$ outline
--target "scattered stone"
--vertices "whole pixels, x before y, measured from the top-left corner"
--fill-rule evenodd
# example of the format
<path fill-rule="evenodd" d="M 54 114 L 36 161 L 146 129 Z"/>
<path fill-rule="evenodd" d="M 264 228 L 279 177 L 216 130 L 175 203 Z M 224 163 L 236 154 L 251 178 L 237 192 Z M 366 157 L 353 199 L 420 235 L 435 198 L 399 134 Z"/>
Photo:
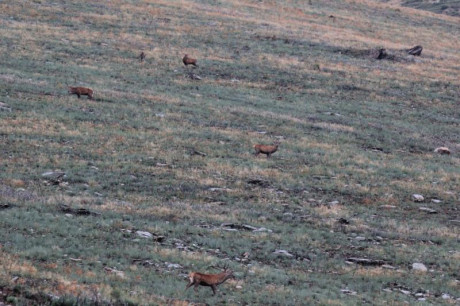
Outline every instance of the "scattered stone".
<path fill-rule="evenodd" d="M 65 174 L 65 172 L 59 171 L 49 171 L 41 174 L 42 177 L 49 179 L 58 179 L 64 176 Z"/>
<path fill-rule="evenodd" d="M 62 212 L 66 213 L 66 216 L 70 214 L 71 215 L 86 215 L 84 216 L 93 215 L 100 216 L 101 214 L 101 213 L 89 211 L 88 209 L 84 208 L 71 208 L 69 205 L 65 204 L 60 204 L 59 207 Z"/>
<path fill-rule="evenodd" d="M 135 233 L 139 236 L 143 238 L 153 238 L 153 234 L 149 233 L 151 232 L 143 231 L 136 231 Z"/>
<path fill-rule="evenodd" d="M 431 202 L 438 204 L 442 202 L 441 200 L 437 199 L 431 199 Z"/>
<path fill-rule="evenodd" d="M 4 209 L 13 207 L 13 205 L 9 203 L 3 203 L 5 204 L 0 204 L 0 209 Z"/>
<path fill-rule="evenodd" d="M 392 205 L 381 205 L 380 208 L 385 209 L 393 209 L 397 207 L 393 205 Z"/>
<path fill-rule="evenodd" d="M 334 201 L 328 202 L 329 207 L 330 206 L 334 206 L 339 204 L 339 201 L 335 200 Z"/>
<path fill-rule="evenodd" d="M 401 289 L 399 289 L 400 292 L 406 295 L 412 294 L 410 293 L 412 292 L 407 290 Z"/>
<path fill-rule="evenodd" d="M 65 172 L 59 171 L 49 171 L 41 174 L 42 177 L 46 179 L 47 186 L 48 185 L 59 185 L 62 181 L 62 180 L 65 176 Z"/>
<path fill-rule="evenodd" d="M 140 237 L 148 239 L 152 239 L 157 242 L 162 242 L 165 240 L 165 236 L 157 235 L 158 234 L 153 234 L 149 232 L 145 231 L 136 231 L 135 234 L 136 234 Z M 125 231 L 132 232 L 128 230 L 127 230 Z"/>
<path fill-rule="evenodd" d="M 418 271 L 424 272 L 428 271 L 427 267 L 422 263 L 413 263 L 412 265 L 412 269 Z"/>
<path fill-rule="evenodd" d="M 232 190 L 228 188 L 212 187 L 207 190 L 212 191 L 214 192 L 217 191 L 230 191 Z"/>
<path fill-rule="evenodd" d="M 201 79 L 203 78 L 198 75 L 194 73 L 190 72 L 188 76 L 191 78 L 189 79 L 196 80 L 203 80 Z"/>
<path fill-rule="evenodd" d="M 436 214 L 437 212 L 438 211 L 425 207 L 419 207 L 419 210 L 424 211 L 431 214 Z"/>
<path fill-rule="evenodd" d="M 266 228 L 263 227 L 259 228 L 250 225 L 244 224 L 226 223 L 222 223 L 221 226 L 222 229 L 228 231 L 235 231 L 242 230 L 256 232 L 271 232 L 273 231 Z"/>
<path fill-rule="evenodd" d="M 179 264 L 169 263 L 167 262 L 165 263 L 168 269 L 180 269 L 183 267 Z"/>
<path fill-rule="evenodd" d="M 396 268 L 396 267 L 386 264 L 385 264 L 381 266 L 382 268 L 387 269 L 395 270 Z"/>
<path fill-rule="evenodd" d="M 449 155 L 451 153 L 449 149 L 450 148 L 444 147 L 439 147 L 435 149 L 434 152 L 437 153 L 441 154 L 442 155 Z"/>
<path fill-rule="evenodd" d="M 357 293 L 358 292 L 347 289 L 341 289 L 341 292 L 348 295 L 356 295 Z"/>
<path fill-rule="evenodd" d="M 355 240 L 362 241 L 366 240 L 366 238 L 361 236 L 357 236 L 356 238 L 355 236 Z"/>
<path fill-rule="evenodd" d="M 82 260 L 83 259 L 69 257 L 69 260 L 76 262 L 81 262 Z"/>
<path fill-rule="evenodd" d="M 422 195 L 418 194 L 413 194 L 411 197 L 414 202 L 422 202 L 424 201 L 424 197 Z"/>
<path fill-rule="evenodd" d="M 407 50 L 406 50 L 408 54 L 415 56 L 420 56 L 422 52 L 423 48 L 422 46 L 418 45 L 414 47 Z"/>
<path fill-rule="evenodd" d="M 273 231 L 264 227 L 259 228 L 252 231 L 254 232 L 267 232 L 272 233 Z"/>
<path fill-rule="evenodd" d="M 242 286 L 241 285 L 237 285 L 235 288 L 240 290 L 241 288 L 242 290 Z"/>
<path fill-rule="evenodd" d="M 386 263 L 382 260 L 378 260 L 363 258 L 356 258 L 352 257 L 347 259 L 348 262 L 352 262 L 358 264 L 368 266 L 380 266 L 385 264 Z"/>
<path fill-rule="evenodd" d="M 165 116 L 165 114 L 163 113 L 156 113 L 155 116 L 157 117 L 164 118 Z"/>
<path fill-rule="evenodd" d="M 441 297 L 443 298 L 441 299 L 451 299 L 452 298 L 449 294 L 445 293 L 443 293 Z"/>
<path fill-rule="evenodd" d="M 11 112 L 12 109 L 11 108 L 8 104 L 1 102 L 0 103 L 0 111 L 7 111 Z"/>
<path fill-rule="evenodd" d="M 104 267 L 104 269 L 107 273 L 111 274 L 115 274 L 117 276 L 121 278 L 124 278 L 124 272 L 122 271 L 117 270 L 113 268 L 108 267 Z"/>
<path fill-rule="evenodd" d="M 248 184 L 255 185 L 262 187 L 268 187 L 270 185 L 269 181 L 261 179 L 249 179 L 247 182 Z"/>
<path fill-rule="evenodd" d="M 449 220 L 449 222 L 457 225 L 460 225 L 460 220 Z"/>
<path fill-rule="evenodd" d="M 290 257 L 294 257 L 294 255 L 285 250 L 276 250 L 272 253 L 276 254 L 285 255 L 283 256 Z"/>

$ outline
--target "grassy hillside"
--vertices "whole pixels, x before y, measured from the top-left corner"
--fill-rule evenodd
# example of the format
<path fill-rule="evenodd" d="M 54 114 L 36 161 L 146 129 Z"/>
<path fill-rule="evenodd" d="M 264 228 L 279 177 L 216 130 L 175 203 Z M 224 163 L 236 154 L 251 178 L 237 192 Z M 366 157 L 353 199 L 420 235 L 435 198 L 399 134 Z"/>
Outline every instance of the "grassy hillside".
<path fill-rule="evenodd" d="M 460 71 L 459 18 L 373 1 L 274 1 L 211 1 L 207 0 L 103 1 L 0 1 L 0 103 L 0 304 L 163 304 L 186 305 L 190 303 L 229 304 L 339 305 L 416 303 L 421 298 L 432 304 L 455 304 L 460 296 L 459 206 L 460 196 Z M 216 297 L 206 286 L 184 292 L 189 271 L 217 273 L 211 266 L 229 264 L 237 278 L 220 285 Z M 271 144 L 278 139 L 282 145 L 272 157 L 254 156 L 252 146 L 257 143 Z M 66 86 L 85 86 L 94 89 L 94 100 L 68 95 Z M 184 67 L 181 60 L 185 52 L 198 59 L 198 68 Z M 422 44 L 423 54 L 418 58 L 401 51 Z M 384 47 L 390 56 L 378 61 L 372 53 Z M 450 156 L 432 152 L 438 146 L 449 146 Z M 413 270 L 412 263 L 423 263 L 429 271 Z M 423 202 L 413 202 L 412 194 L 423 194 Z M 355 263 L 353 258 L 370 259 L 368 263 Z M 137 58 L 142 50 L 147 55 L 143 63 Z M 154 234 L 149 238 L 140 237 L 139 231 Z"/>

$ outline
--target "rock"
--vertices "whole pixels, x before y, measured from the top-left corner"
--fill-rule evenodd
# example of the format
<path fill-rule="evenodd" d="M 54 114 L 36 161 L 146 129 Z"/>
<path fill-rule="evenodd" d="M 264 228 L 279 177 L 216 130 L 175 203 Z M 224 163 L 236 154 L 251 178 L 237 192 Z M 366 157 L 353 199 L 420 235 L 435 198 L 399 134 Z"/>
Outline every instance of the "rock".
<path fill-rule="evenodd" d="M 104 267 L 104 269 L 106 272 L 110 274 L 114 274 L 121 278 L 124 278 L 124 272 L 122 271 L 117 270 L 113 268 L 108 267 Z"/>
<path fill-rule="evenodd" d="M 283 256 L 290 257 L 294 257 L 294 255 L 285 250 L 276 250 L 272 253 L 276 254 L 285 255 Z"/>
<path fill-rule="evenodd" d="M 207 190 L 215 192 L 218 191 L 230 191 L 232 190 L 228 188 L 212 187 Z"/>
<path fill-rule="evenodd" d="M 443 293 L 441 297 L 443 298 L 441 299 L 451 299 L 451 296 L 449 294 L 445 293 Z"/>
<path fill-rule="evenodd" d="M 385 264 L 385 265 L 380 266 L 385 269 L 390 269 L 392 270 L 397 269 L 393 266 L 389 265 Z"/>
<path fill-rule="evenodd" d="M 145 231 L 136 231 L 135 233 L 139 236 L 145 238 L 153 238 L 153 234 L 150 233 Z"/>
<path fill-rule="evenodd" d="M 11 112 L 11 108 L 8 104 L 1 102 L 0 103 L 0 110 L 3 111 L 7 111 Z"/>
<path fill-rule="evenodd" d="M 407 290 L 401 289 L 399 291 L 404 294 L 407 295 L 411 294 L 411 292 Z"/>
<path fill-rule="evenodd" d="M 439 147 L 435 149 L 434 152 L 437 153 L 441 154 L 442 155 L 449 155 L 451 153 L 449 149 L 450 148 L 444 147 Z"/>
<path fill-rule="evenodd" d="M 15 206 L 10 203 L 6 203 L 4 204 L 0 204 L 0 209 L 4 209 L 14 207 L 12 206 Z"/>
<path fill-rule="evenodd" d="M 382 260 L 378 260 L 363 258 L 358 258 L 350 257 L 352 258 L 347 258 L 347 261 L 350 262 L 367 266 L 380 266 L 386 263 Z"/>
<path fill-rule="evenodd" d="M 273 232 L 273 231 L 264 227 L 259 228 L 252 231 L 254 232 L 269 232 L 269 233 Z"/>
<path fill-rule="evenodd" d="M 437 211 L 426 207 L 419 207 L 419 210 L 424 211 L 428 213 L 433 214 L 437 213 Z"/>
<path fill-rule="evenodd" d="M 420 56 L 422 52 L 423 48 L 422 46 L 418 45 L 410 49 L 406 50 L 407 53 L 414 56 Z"/>
<path fill-rule="evenodd" d="M 329 207 L 330 206 L 334 206 L 339 204 L 339 201 L 335 200 L 334 201 L 328 202 Z"/>
<path fill-rule="evenodd" d="M 422 263 L 413 263 L 412 265 L 412 269 L 418 271 L 424 272 L 428 271 L 427 267 Z"/>
<path fill-rule="evenodd" d="M 442 202 L 441 200 L 437 199 L 431 199 L 431 202 L 438 204 Z"/>
<path fill-rule="evenodd" d="M 393 205 L 392 205 L 381 205 L 380 208 L 385 209 L 393 209 L 397 207 Z"/>
<path fill-rule="evenodd" d="M 424 201 L 424 197 L 422 195 L 418 194 L 413 194 L 411 197 L 414 202 L 422 202 Z"/>
<path fill-rule="evenodd" d="M 355 240 L 362 241 L 366 240 L 366 238 L 361 236 L 357 236 L 356 238 L 355 236 Z"/>
<path fill-rule="evenodd" d="M 237 285 L 235 288 L 240 290 L 241 288 L 242 290 L 242 286 L 241 285 Z"/>
<path fill-rule="evenodd" d="M 348 289 L 341 289 L 341 292 L 345 294 L 352 295 L 356 295 L 357 293 L 358 292 L 354 291 Z"/>
<path fill-rule="evenodd" d="M 48 171 L 43 173 L 42 172 L 41 176 L 48 179 L 58 179 L 64 176 L 65 174 L 65 172 L 59 171 Z"/>
<path fill-rule="evenodd" d="M 172 269 L 180 269 L 183 267 L 180 264 L 168 263 L 166 261 L 165 265 L 166 263 L 167 268 Z"/>

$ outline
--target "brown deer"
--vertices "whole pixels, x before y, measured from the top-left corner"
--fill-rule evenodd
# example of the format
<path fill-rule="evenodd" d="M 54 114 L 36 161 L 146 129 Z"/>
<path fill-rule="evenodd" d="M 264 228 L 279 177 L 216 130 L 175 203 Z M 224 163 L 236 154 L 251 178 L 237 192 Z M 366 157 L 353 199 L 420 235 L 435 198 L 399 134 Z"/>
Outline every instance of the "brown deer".
<path fill-rule="evenodd" d="M 81 87 L 69 87 L 69 91 L 67 91 L 71 94 L 76 94 L 79 99 L 81 95 L 87 95 L 89 100 L 93 98 L 93 90 L 89 88 Z"/>
<path fill-rule="evenodd" d="M 228 266 L 224 266 L 226 267 L 222 267 L 223 271 L 217 274 L 205 274 L 197 272 L 191 272 L 189 275 L 189 282 L 186 286 L 185 290 L 194 285 L 194 290 L 197 291 L 199 285 L 211 287 L 213 291 L 213 295 L 215 295 L 217 286 L 223 283 L 230 278 L 234 278 L 233 271 L 228 268 Z"/>
<path fill-rule="evenodd" d="M 268 155 L 267 156 L 267 158 L 269 158 L 271 154 L 275 153 L 278 149 L 279 143 L 277 140 L 273 145 L 266 145 L 258 144 L 254 145 L 255 153 L 255 154 L 257 157 L 260 153 Z"/>
<path fill-rule="evenodd" d="M 189 57 L 188 53 L 187 55 L 186 53 L 183 58 L 183 62 L 185 66 L 192 65 L 196 67 L 198 67 L 197 63 L 196 65 L 197 60 L 193 58 Z"/>

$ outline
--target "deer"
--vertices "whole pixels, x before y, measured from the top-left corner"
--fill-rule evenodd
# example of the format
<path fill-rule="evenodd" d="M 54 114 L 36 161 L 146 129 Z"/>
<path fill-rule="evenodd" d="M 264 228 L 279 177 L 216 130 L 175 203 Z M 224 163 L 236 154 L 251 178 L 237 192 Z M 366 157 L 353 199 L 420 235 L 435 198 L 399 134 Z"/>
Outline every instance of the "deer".
<path fill-rule="evenodd" d="M 69 86 L 69 88 L 68 92 L 71 94 L 76 94 L 79 99 L 81 95 L 87 95 L 89 100 L 93 98 L 93 90 L 89 88 L 81 87 L 73 87 Z"/>
<path fill-rule="evenodd" d="M 270 145 L 256 144 L 253 146 L 255 150 L 255 154 L 257 157 L 260 153 L 268 155 L 267 156 L 268 159 L 271 155 L 271 154 L 275 153 L 278 149 L 279 143 L 280 145 L 279 141 L 275 141 L 273 145 Z"/>
<path fill-rule="evenodd" d="M 233 271 L 228 268 L 228 265 L 222 267 L 217 267 L 222 269 L 223 271 L 217 274 L 205 274 L 197 272 L 191 272 L 189 275 L 189 282 L 186 286 L 185 291 L 193 285 L 196 293 L 198 286 L 206 286 L 210 287 L 213 291 L 213 295 L 215 295 L 217 286 L 223 283 L 230 278 L 234 278 Z"/>
<path fill-rule="evenodd" d="M 189 57 L 189 55 L 187 54 L 185 54 L 182 61 L 183 61 L 183 62 L 185 66 L 192 65 L 196 67 L 198 67 L 197 63 L 196 65 L 197 60 L 193 58 Z"/>

